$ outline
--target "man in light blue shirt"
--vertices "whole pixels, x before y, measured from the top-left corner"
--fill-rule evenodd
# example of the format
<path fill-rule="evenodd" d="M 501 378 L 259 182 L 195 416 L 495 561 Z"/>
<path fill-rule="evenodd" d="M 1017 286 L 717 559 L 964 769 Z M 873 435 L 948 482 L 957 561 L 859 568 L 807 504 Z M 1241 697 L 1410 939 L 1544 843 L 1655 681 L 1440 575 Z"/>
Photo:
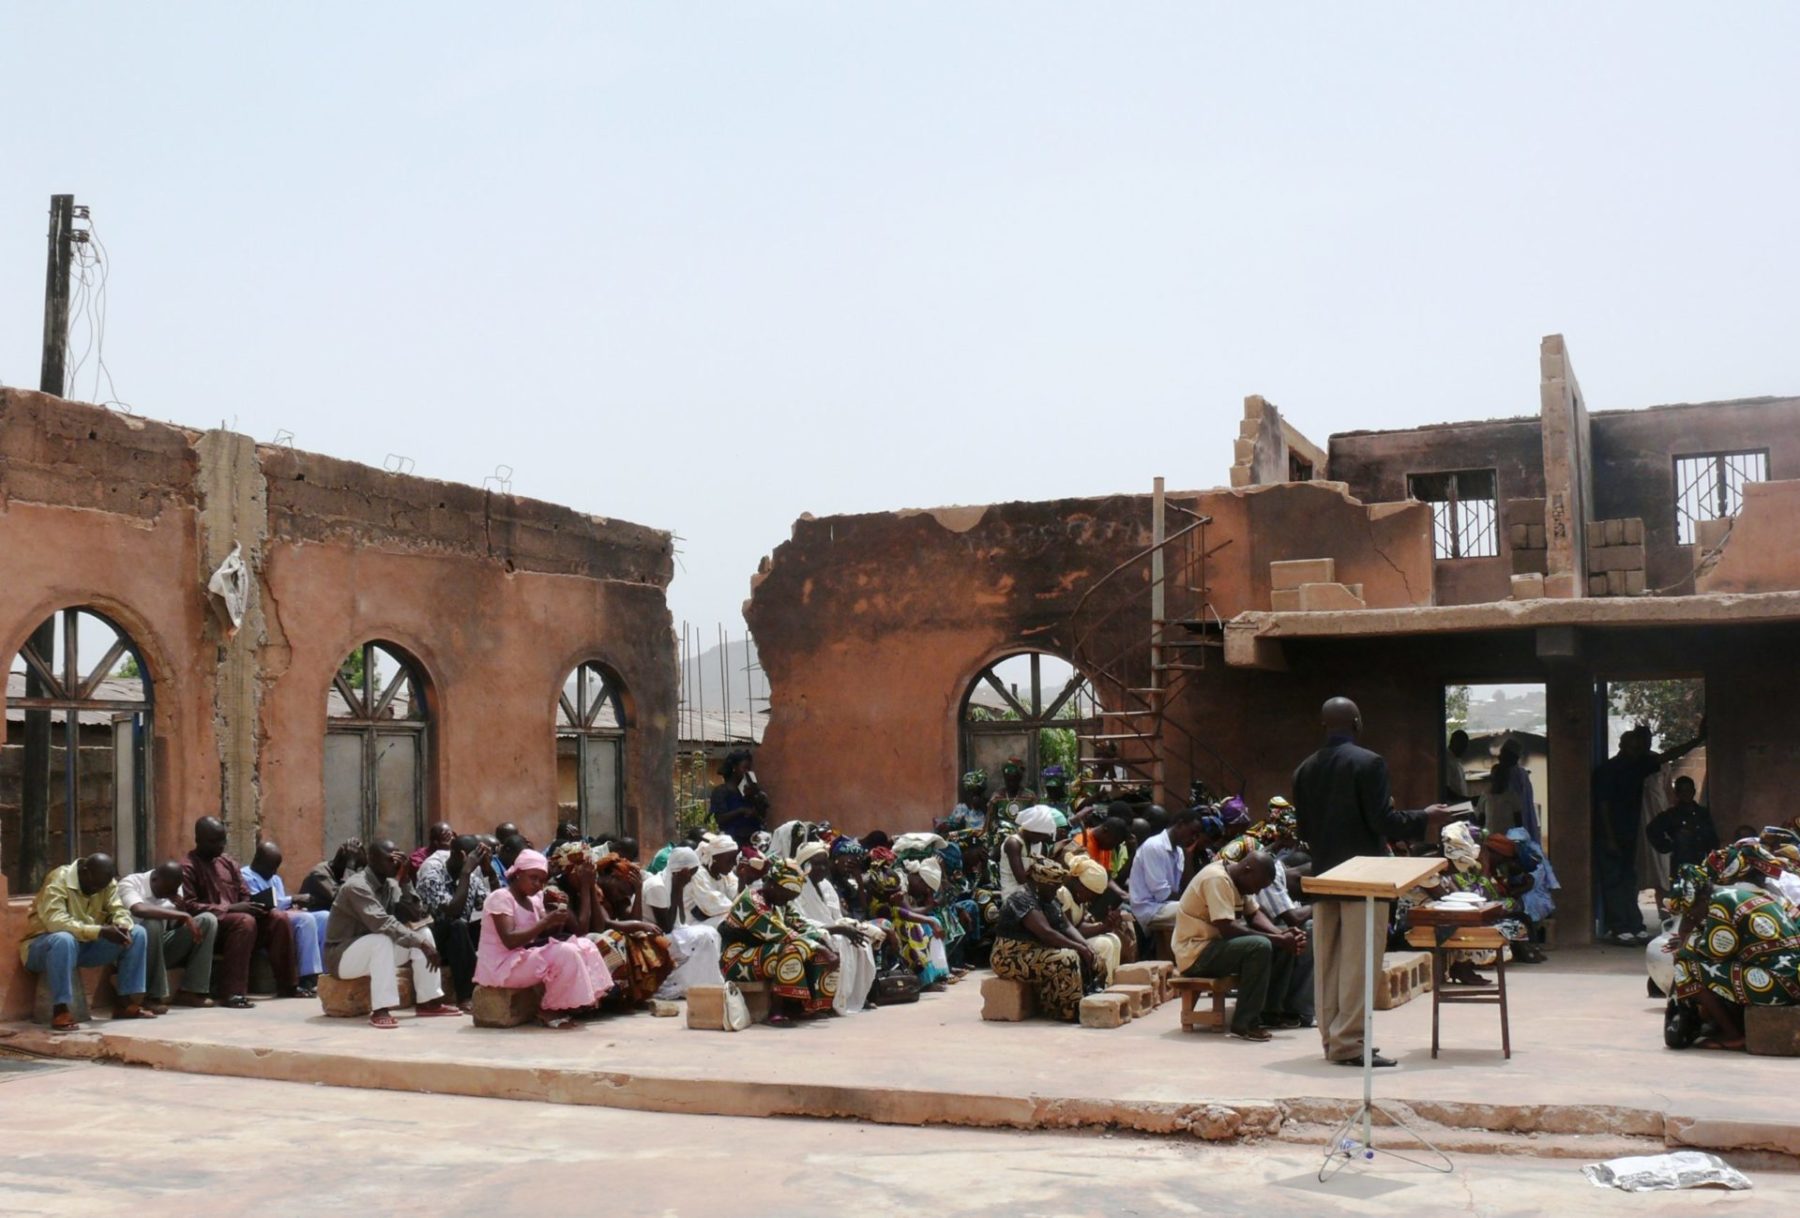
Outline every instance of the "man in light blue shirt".
<path fill-rule="evenodd" d="M 275 842 L 266 840 L 259 845 L 250 864 L 240 867 L 246 889 L 253 898 L 270 892 L 273 910 L 290 912 L 294 935 L 299 974 L 303 979 L 312 978 L 323 972 L 323 949 L 326 925 L 330 910 L 310 910 L 311 898 L 306 894 L 290 897 L 278 872 L 283 859 L 282 851 Z"/>
<path fill-rule="evenodd" d="M 1173 926 L 1179 900 L 1188 880 L 1197 872 L 1198 846 L 1202 837 L 1201 813 L 1196 807 L 1173 813 L 1168 828 L 1146 839 L 1134 854 L 1129 879 L 1129 891 L 1132 914 L 1139 925 L 1149 930 Z"/>

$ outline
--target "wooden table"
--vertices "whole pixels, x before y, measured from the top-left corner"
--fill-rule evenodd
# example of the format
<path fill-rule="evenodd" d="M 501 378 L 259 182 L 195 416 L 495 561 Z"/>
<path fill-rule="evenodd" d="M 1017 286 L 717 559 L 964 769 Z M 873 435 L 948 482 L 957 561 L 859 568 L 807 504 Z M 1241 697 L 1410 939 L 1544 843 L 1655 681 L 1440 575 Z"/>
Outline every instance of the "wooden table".
<path fill-rule="evenodd" d="M 1413 926 L 1407 933 L 1408 945 L 1428 951 L 1431 955 L 1433 975 L 1432 1018 L 1432 1058 L 1438 1058 L 1440 1039 L 1440 1005 L 1497 1005 L 1499 1009 L 1503 1057 L 1510 1060 L 1510 1037 L 1505 976 L 1506 936 L 1496 925 L 1456 926 L 1448 938 L 1438 941 L 1435 926 Z M 1495 982 L 1479 986 L 1458 985 L 1453 991 L 1446 983 L 1447 953 L 1453 951 L 1495 951 Z"/>

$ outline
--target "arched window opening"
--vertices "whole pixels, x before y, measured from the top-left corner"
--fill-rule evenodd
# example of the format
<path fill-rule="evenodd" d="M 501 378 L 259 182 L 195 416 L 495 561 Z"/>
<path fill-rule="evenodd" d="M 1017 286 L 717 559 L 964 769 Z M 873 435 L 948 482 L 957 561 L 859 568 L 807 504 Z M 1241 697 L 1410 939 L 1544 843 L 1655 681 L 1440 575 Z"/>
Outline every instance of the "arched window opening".
<path fill-rule="evenodd" d="M 961 718 L 962 771 L 980 768 L 988 773 L 990 798 L 1002 791 L 1002 770 L 1008 759 L 1017 758 L 1023 766 L 1021 789 L 1036 798 L 1044 798 L 1044 770 L 1055 765 L 1071 784 L 1079 771 L 1079 737 L 1097 732 L 1099 706 L 1090 682 L 1072 664 L 1060 657 L 1040 652 L 1022 652 L 1004 657 L 982 670 L 964 695 Z"/>
<path fill-rule="evenodd" d="M 578 666 L 567 678 L 559 695 L 555 726 L 560 819 L 574 821 L 588 838 L 600 838 L 624 833 L 624 749 L 626 725 L 619 682 L 597 662 L 589 661 Z"/>
<path fill-rule="evenodd" d="M 425 839 L 431 719 L 420 666 L 392 643 L 373 641 L 353 649 L 338 668 L 327 695 L 327 729 L 325 741 L 325 855 L 347 837 L 360 837 L 366 842 L 387 838 L 406 848 Z"/>
<path fill-rule="evenodd" d="M 121 874 L 147 866 L 150 860 L 150 776 L 152 693 L 139 651 L 124 631 L 92 609 L 70 608 L 57 612 L 35 629 L 13 659 L 7 677 L 5 747 L 0 752 L 0 855 L 9 887 L 16 896 L 34 892 L 50 869 L 95 851 L 113 854 Z"/>

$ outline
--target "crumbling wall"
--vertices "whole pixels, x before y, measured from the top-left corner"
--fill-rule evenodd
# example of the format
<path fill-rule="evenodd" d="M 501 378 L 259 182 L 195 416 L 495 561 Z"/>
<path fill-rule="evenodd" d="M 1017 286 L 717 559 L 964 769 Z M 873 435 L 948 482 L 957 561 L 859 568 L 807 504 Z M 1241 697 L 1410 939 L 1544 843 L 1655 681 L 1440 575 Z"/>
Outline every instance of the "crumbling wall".
<path fill-rule="evenodd" d="M 1742 512 L 1731 522 L 1718 549 L 1703 562 L 1697 578 L 1698 593 L 1745 593 L 1800 589 L 1800 548 L 1793 541 L 1800 528 L 1800 480 L 1747 484 Z M 1679 547 L 1692 554 L 1701 547 Z"/>
<path fill-rule="evenodd" d="M 1675 460 L 1678 456 L 1767 449 L 1771 480 L 1800 477 L 1800 397 L 1768 398 L 1663 406 L 1640 410 L 1596 413 L 1592 418 L 1595 489 L 1594 513 L 1597 519 L 1635 517 L 1643 519 L 1648 587 L 1679 595 L 1693 591 L 1694 549 L 1678 544 Z M 1777 550 L 1789 549 L 1791 533 L 1783 536 Z M 1732 590 L 1757 590 L 1748 586 Z"/>
<path fill-rule="evenodd" d="M 1445 605 L 1478 603 L 1508 598 L 1511 574 L 1542 570 L 1542 543 L 1533 548 L 1528 536 L 1515 537 L 1509 525 L 1543 524 L 1544 479 L 1542 425 L 1537 416 L 1428 426 L 1400 431 L 1340 433 L 1330 437 L 1329 477 L 1346 484 L 1352 496 L 1370 503 L 1407 500 L 1410 475 L 1484 469 L 1494 469 L 1501 531 L 1495 557 L 1437 560 L 1433 574 L 1434 602 Z"/>
<path fill-rule="evenodd" d="M 404 476 L 284 448 L 263 448 L 227 431 L 196 433 L 38 394 L 0 389 L 0 646 L 10 658 L 48 614 L 67 606 L 88 606 L 115 620 L 140 649 L 152 683 L 152 851 L 163 858 L 186 850 L 197 815 L 223 814 L 236 851 L 246 854 L 259 835 L 282 841 L 295 877 L 323 853 L 323 743 L 330 678 L 351 648 L 375 639 L 394 641 L 422 661 L 432 722 L 428 805 L 460 828 L 484 829 L 507 818 L 541 841 L 551 838 L 557 809 L 554 715 L 563 680 L 579 662 L 596 658 L 624 685 L 626 825 L 652 842 L 673 832 L 676 660 L 665 590 L 673 571 L 669 534 L 510 496 Z M 246 617 L 236 631 L 205 588 L 214 567 L 239 543 L 253 575 Z M 17 1013 L 30 999 L 11 952 L 0 958 L 0 1016 Z M 0 941 L 16 942 L 31 894 L 14 894 L 0 906 Z"/>
<path fill-rule="evenodd" d="M 1326 477 L 1327 455 L 1283 418 L 1278 408 L 1260 395 L 1251 395 L 1245 398 L 1244 413 L 1234 451 L 1234 463 L 1230 473 L 1230 486 L 1236 488 Z M 1294 479 L 1296 457 L 1310 472 L 1305 477 Z"/>
<path fill-rule="evenodd" d="M 1587 595 L 1587 524 L 1595 518 L 1591 428 L 1588 412 L 1562 336 L 1553 334 L 1542 339 L 1540 351 L 1543 464 L 1545 487 L 1547 539 L 1545 594 L 1550 597 L 1581 597 Z"/>
<path fill-rule="evenodd" d="M 983 666 L 1016 650 L 1041 649 L 1072 659 L 1071 616 L 1087 589 L 1150 544 L 1150 497 L 1116 497 L 800 520 L 757 577 L 745 611 L 772 688 L 770 722 L 756 763 L 759 776 L 772 790 L 777 818 L 825 818 L 854 829 L 917 827 L 945 814 L 955 801 L 962 697 Z M 1361 505 L 1333 484 L 1314 482 L 1171 494 L 1170 499 L 1213 520 L 1204 533 L 1210 601 L 1221 618 L 1269 605 L 1269 563 L 1294 558 L 1336 557 L 1341 580 L 1362 583 L 1371 606 L 1406 606 L 1431 603 L 1429 511 L 1421 504 Z M 1117 595 L 1130 598 L 1090 652 L 1110 656 L 1148 648 L 1148 577 L 1134 567 Z M 1186 771 L 1179 764 L 1169 773 L 1172 787 L 1185 787 Z M 1171 510 L 1171 533 L 1190 518 Z"/>

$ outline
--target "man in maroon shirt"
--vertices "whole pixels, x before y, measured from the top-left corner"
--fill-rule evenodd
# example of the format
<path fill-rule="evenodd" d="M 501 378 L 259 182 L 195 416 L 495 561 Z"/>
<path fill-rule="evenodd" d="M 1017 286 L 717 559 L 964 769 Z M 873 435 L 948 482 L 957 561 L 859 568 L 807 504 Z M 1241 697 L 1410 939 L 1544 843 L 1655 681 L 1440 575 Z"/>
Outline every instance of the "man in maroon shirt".
<path fill-rule="evenodd" d="M 211 913 L 218 919 L 218 942 L 224 959 L 215 973 L 215 990 L 226 1008 L 247 1008 L 253 1005 L 247 997 L 252 954 L 259 945 L 267 951 L 281 997 L 312 997 L 317 992 L 299 987 L 294 931 L 287 914 L 251 901 L 237 862 L 225 853 L 226 829 L 219 819 L 205 816 L 195 823 L 195 847 L 183 861 L 183 895 L 180 906 L 190 914 Z"/>

